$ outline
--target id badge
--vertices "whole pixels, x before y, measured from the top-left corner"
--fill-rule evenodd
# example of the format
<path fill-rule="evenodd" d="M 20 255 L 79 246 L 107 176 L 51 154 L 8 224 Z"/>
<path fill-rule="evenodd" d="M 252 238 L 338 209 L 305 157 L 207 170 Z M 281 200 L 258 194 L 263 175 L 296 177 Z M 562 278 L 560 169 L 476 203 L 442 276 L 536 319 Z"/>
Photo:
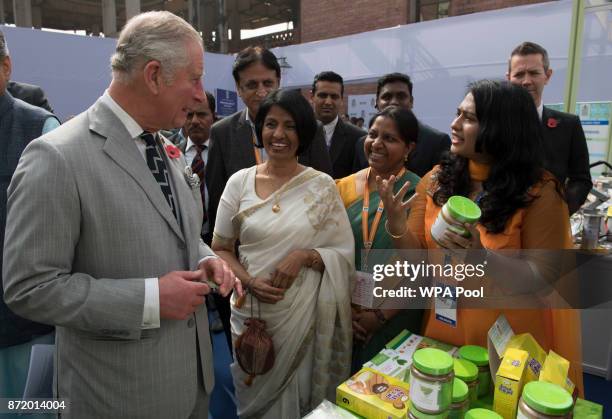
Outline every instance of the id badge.
<path fill-rule="evenodd" d="M 457 300 L 456 287 L 446 284 L 438 282 L 435 287 L 436 291 L 436 296 L 434 300 L 435 308 L 435 319 L 444 323 L 452 327 L 457 327 Z"/>
<path fill-rule="evenodd" d="M 355 285 L 352 296 L 352 303 L 367 308 L 373 308 L 373 292 L 375 285 L 375 281 L 372 274 L 367 272 L 361 271 L 357 271 L 355 281 Z"/>

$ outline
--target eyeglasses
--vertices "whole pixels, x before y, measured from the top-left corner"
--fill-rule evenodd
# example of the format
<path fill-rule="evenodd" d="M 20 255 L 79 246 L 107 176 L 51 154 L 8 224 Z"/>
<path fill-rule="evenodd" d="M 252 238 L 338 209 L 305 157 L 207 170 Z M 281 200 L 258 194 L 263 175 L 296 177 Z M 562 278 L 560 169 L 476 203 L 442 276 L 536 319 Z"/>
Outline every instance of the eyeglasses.
<path fill-rule="evenodd" d="M 260 89 L 269 90 L 275 89 L 277 86 L 276 80 L 268 79 L 260 82 L 255 80 L 250 80 L 240 86 L 243 90 L 252 91 L 259 91 Z"/>

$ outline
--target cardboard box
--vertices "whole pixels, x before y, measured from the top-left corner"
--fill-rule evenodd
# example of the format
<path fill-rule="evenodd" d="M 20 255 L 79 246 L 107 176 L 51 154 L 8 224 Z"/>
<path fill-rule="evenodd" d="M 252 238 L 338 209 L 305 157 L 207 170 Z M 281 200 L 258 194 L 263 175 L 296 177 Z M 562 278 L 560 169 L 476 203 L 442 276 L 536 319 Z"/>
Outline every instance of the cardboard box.
<path fill-rule="evenodd" d="M 529 355 L 525 379 L 525 383 L 538 380 L 540 372 L 546 358 L 546 353 L 530 333 L 523 333 L 512 337 L 508 343 L 506 349 L 511 348 L 518 349 L 526 351 Z"/>
<path fill-rule="evenodd" d="M 408 384 L 394 378 L 382 374 L 370 368 L 364 368 L 337 388 L 336 395 L 336 404 L 358 415 L 373 419 L 407 419 L 409 391 Z"/>
<path fill-rule="evenodd" d="M 578 398 L 575 403 L 573 413 L 573 419 L 603 419 L 603 406 L 599 404 Z"/>
<path fill-rule="evenodd" d="M 502 360 L 496 375 L 493 406 L 493 410 L 506 419 L 516 419 L 517 407 L 525 380 L 525 377 L 529 355 L 526 351 L 509 347 L 505 352 Z"/>
<path fill-rule="evenodd" d="M 409 375 L 409 370 L 412 363 L 411 355 L 409 360 L 398 355 L 398 353 L 391 349 L 384 348 L 369 361 L 362 365 L 365 368 L 370 368 L 383 374 L 406 382 Z"/>

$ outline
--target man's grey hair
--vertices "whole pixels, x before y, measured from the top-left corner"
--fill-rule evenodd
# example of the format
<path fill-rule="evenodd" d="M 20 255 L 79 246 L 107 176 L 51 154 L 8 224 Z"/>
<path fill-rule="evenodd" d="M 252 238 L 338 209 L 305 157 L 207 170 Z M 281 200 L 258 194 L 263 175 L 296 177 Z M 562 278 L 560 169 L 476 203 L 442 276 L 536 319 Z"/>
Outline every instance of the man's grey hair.
<path fill-rule="evenodd" d="M 5 57 L 9 56 L 9 52 L 7 44 L 4 35 L 2 31 L 0 31 L 0 60 L 4 60 Z"/>
<path fill-rule="evenodd" d="M 189 63 L 189 57 L 186 47 L 187 42 L 194 41 L 202 45 L 202 38 L 194 28 L 181 18 L 167 11 L 153 11 L 140 14 L 129 20 L 121 31 L 115 52 L 111 58 L 111 66 L 114 78 L 121 82 L 128 83 L 132 80 L 135 72 L 143 67 L 149 62 L 154 60 L 160 63 L 164 80 L 168 83 L 173 82 L 173 77 L 177 69 L 186 67 Z"/>

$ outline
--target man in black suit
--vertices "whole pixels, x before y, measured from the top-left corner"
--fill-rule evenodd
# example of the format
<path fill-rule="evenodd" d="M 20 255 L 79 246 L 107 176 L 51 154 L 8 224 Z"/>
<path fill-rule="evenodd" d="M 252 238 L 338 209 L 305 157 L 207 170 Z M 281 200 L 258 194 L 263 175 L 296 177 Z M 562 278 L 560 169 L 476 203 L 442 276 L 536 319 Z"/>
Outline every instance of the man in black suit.
<path fill-rule="evenodd" d="M 577 211 L 584 202 L 592 186 L 589 164 L 589 154 L 585 137 L 579 118 L 575 115 L 550 109 L 543 106 L 542 95 L 544 88 L 552 75 L 547 51 L 541 46 L 532 42 L 523 42 L 512 51 L 506 76 L 511 83 L 525 87 L 532 96 L 542 122 L 545 158 L 544 167 L 555 175 L 565 187 L 566 200 L 571 215 Z"/>
<path fill-rule="evenodd" d="M 355 143 L 367 133 L 353 124 L 346 123 L 338 116 L 343 104 L 343 94 L 344 90 L 342 77 L 337 73 L 330 71 L 324 71 L 315 76 L 310 94 L 312 104 L 316 117 L 323 125 L 325 140 L 332 164 L 333 178 L 337 179 L 345 177 L 353 173 L 353 164 L 355 156 Z"/>
<path fill-rule="evenodd" d="M 34 106 L 37 106 L 47 110 L 53 114 L 53 110 L 49 103 L 43 90 L 38 86 L 30 84 L 11 81 L 7 85 L 7 89 L 12 96 L 22 100 Z"/>
<path fill-rule="evenodd" d="M 266 159 L 265 150 L 253 147 L 256 140 L 254 129 L 254 121 L 261 102 L 269 92 L 279 88 L 281 71 L 277 59 L 271 51 L 261 47 L 249 47 L 239 52 L 234 63 L 232 72 L 238 93 L 247 108 L 223 119 L 212 126 L 210 134 L 210 147 L 206 171 L 206 184 L 209 197 L 208 216 L 210 231 L 214 233 L 214 223 L 219 202 L 227 181 L 231 175 L 244 168 L 250 167 Z M 320 127 L 309 148 L 298 156 L 300 163 L 331 175 L 331 164 L 325 144 L 322 128 Z M 216 302 L 224 327 L 229 325 L 229 298 L 218 298 Z M 225 333 L 229 333 L 228 327 Z"/>
<path fill-rule="evenodd" d="M 421 177 L 431 170 L 440 160 L 442 153 L 450 149 L 450 137 L 443 133 L 423 123 L 418 121 L 419 130 L 416 148 L 408 157 L 408 169 Z M 381 110 L 389 106 L 393 105 L 412 110 L 414 99 L 412 92 L 412 83 L 408 75 L 400 73 L 390 73 L 380 78 L 377 83 L 376 104 L 376 109 Z M 368 166 L 363 147 L 365 137 L 358 141 L 356 145 L 354 171 L 360 170 Z"/>

